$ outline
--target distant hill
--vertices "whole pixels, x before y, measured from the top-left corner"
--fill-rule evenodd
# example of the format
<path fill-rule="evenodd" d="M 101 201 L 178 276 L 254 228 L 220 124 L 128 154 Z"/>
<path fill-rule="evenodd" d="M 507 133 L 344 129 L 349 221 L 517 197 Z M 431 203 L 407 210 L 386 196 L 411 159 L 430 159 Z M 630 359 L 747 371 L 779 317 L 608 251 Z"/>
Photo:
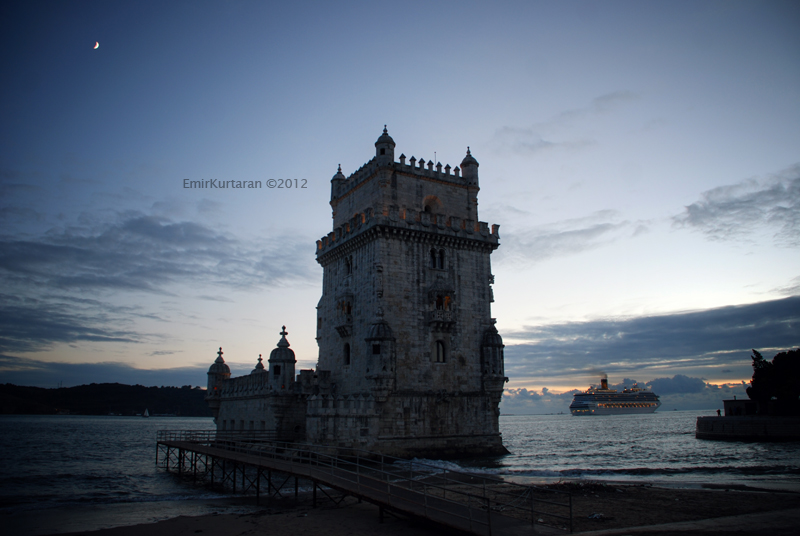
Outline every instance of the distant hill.
<path fill-rule="evenodd" d="M 140 415 L 147 409 L 150 415 L 159 414 L 174 414 L 180 416 L 212 416 L 205 399 L 205 389 L 188 387 L 147 387 L 140 385 L 127 385 L 116 383 L 93 384 L 65 388 L 49 389 L 8 384 L 0 384 L 0 414 L 52 414 L 65 413 L 81 415 Z"/>

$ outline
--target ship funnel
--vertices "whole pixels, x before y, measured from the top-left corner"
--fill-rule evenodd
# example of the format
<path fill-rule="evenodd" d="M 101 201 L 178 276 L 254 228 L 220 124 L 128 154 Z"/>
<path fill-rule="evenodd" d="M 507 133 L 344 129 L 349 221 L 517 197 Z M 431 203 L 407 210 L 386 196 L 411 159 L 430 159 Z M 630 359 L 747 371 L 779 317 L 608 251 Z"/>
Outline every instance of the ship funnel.
<path fill-rule="evenodd" d="M 607 378 L 602 378 L 601 381 L 601 389 L 604 390 L 608 390 L 608 383 Z"/>

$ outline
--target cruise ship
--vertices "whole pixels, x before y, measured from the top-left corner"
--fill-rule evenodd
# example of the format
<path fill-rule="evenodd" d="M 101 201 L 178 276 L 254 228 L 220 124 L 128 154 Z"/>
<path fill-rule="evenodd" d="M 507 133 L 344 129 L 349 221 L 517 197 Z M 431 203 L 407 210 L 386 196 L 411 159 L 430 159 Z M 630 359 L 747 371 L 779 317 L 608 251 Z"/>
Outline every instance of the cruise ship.
<path fill-rule="evenodd" d="M 614 389 L 609 389 L 607 378 L 602 378 L 600 388 L 592 386 L 585 392 L 576 394 L 570 406 L 571 415 L 604 415 L 654 413 L 661 404 L 657 395 L 651 391 L 638 387 L 636 383 L 630 389 L 626 388 L 621 393 Z"/>

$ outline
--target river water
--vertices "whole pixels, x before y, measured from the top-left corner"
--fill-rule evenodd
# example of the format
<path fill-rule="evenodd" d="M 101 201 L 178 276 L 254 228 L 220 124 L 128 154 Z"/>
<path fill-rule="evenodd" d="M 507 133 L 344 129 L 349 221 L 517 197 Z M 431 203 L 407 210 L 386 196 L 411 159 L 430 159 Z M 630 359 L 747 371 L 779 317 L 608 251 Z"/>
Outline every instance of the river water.
<path fill-rule="evenodd" d="M 155 521 L 181 515 L 254 511 L 253 501 L 193 485 L 155 466 L 156 430 L 213 430 L 211 418 L 47 416 L 0 416 L 0 523 L 14 534 L 36 535 L 93 529 Z M 518 482 L 536 482 L 581 479 L 689 487 L 705 485 L 733 486 L 744 485 L 759 488 L 800 490 L 800 442 L 769 444 L 696 440 L 694 434 L 696 417 L 709 412 L 677 411 L 642 415 L 574 417 L 570 415 L 524 416 L 500 416 L 504 442 L 511 454 L 499 458 L 466 460 L 459 463 L 468 469 L 501 475 Z"/>

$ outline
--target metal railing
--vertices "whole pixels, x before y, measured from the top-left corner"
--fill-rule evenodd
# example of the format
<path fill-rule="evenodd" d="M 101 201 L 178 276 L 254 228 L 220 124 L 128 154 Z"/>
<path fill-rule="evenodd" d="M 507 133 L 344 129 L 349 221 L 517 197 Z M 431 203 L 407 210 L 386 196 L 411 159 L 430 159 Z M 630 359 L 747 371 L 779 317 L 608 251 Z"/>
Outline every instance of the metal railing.
<path fill-rule="evenodd" d="M 328 453 L 318 446 L 275 441 L 276 432 L 264 431 L 174 431 L 162 430 L 156 435 L 159 443 L 181 442 L 221 449 L 252 458 L 251 463 L 317 480 L 325 485 L 360 496 L 366 500 L 404 511 L 414 513 L 474 532 L 491 534 L 493 526 L 524 523 L 546 525 L 572 531 L 572 501 L 569 492 L 507 482 L 495 477 L 453 470 L 417 460 L 407 460 L 359 449 L 347 448 L 330 448 Z"/>

